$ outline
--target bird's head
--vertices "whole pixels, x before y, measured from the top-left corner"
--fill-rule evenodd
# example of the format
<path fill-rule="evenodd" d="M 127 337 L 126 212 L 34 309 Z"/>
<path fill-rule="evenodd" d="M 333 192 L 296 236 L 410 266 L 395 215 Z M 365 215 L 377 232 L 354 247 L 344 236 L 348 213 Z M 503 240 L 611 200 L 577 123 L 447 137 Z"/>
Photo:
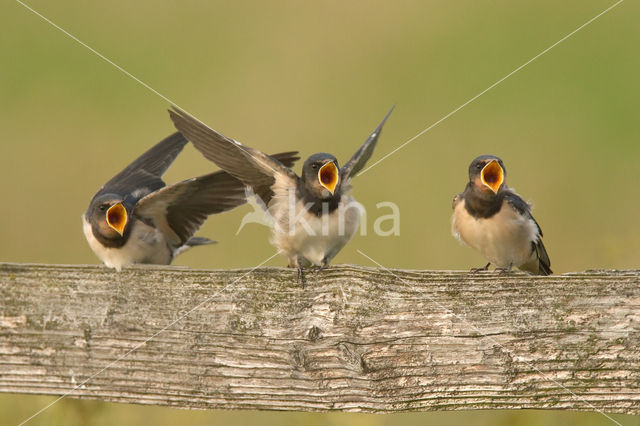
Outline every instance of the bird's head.
<path fill-rule="evenodd" d="M 104 194 L 93 199 L 86 213 L 87 218 L 91 224 L 95 234 L 97 231 L 103 238 L 114 240 L 124 237 L 129 228 L 129 219 L 130 215 L 123 202 L 123 198 L 115 194 Z"/>
<path fill-rule="evenodd" d="M 488 193 L 497 194 L 504 185 L 506 178 L 506 170 L 501 159 L 493 155 L 483 155 L 474 159 L 469 166 L 469 181 L 479 190 Z"/>
<path fill-rule="evenodd" d="M 318 153 L 309 157 L 305 162 L 302 169 L 302 181 L 307 191 L 315 197 L 319 199 L 326 199 L 331 198 L 335 194 L 340 182 L 340 171 L 337 160 L 333 155 L 325 153 Z"/>

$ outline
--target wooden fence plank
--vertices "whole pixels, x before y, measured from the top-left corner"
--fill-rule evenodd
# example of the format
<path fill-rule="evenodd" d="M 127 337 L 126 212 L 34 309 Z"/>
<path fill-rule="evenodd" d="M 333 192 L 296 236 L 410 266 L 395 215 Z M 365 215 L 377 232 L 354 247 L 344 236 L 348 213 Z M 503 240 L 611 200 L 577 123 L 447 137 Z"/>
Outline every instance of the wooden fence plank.
<path fill-rule="evenodd" d="M 250 270 L 195 270 L 172 267 L 136 267 L 117 273 L 102 267 L 0 263 L 0 392 L 60 395 L 122 402 L 202 408 L 334 411 L 399 412 L 427 410 L 542 408 L 640 414 L 640 271 L 591 271 L 546 277 L 441 271 L 382 270 L 350 265 L 334 266 L 322 272 L 309 272 L 305 289 L 298 284 L 294 270 L 274 268 Z"/>

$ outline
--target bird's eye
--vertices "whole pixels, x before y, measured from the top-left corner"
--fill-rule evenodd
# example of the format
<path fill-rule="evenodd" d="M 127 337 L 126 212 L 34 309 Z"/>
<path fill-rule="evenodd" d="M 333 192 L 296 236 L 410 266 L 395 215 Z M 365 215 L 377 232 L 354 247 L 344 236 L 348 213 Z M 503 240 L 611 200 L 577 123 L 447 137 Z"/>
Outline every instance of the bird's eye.
<path fill-rule="evenodd" d="M 312 168 L 315 170 L 318 169 L 318 164 L 314 164 L 316 163 L 312 164 Z"/>
<path fill-rule="evenodd" d="M 477 169 L 482 169 L 483 165 L 480 163 L 479 162 L 476 166 Z"/>
<path fill-rule="evenodd" d="M 107 205 L 105 204 L 103 204 L 99 206 L 99 210 L 103 212 L 107 210 Z"/>

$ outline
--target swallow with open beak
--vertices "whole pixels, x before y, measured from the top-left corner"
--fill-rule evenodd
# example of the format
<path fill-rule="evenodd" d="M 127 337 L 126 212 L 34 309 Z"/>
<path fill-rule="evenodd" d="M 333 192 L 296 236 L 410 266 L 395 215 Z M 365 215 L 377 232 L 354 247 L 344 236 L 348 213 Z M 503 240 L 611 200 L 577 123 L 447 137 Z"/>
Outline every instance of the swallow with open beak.
<path fill-rule="evenodd" d="M 288 258 L 289 266 L 297 268 L 299 280 L 304 283 L 303 268 L 313 266 L 325 268 L 351 238 L 357 229 L 362 207 L 349 195 L 351 178 L 362 169 L 372 154 L 383 126 L 391 111 L 387 115 L 347 163 L 340 168 L 333 154 L 317 153 L 310 156 L 303 165 L 301 176 L 292 171 L 289 167 L 257 150 L 242 144 L 219 133 L 185 113 L 175 108 L 169 112 L 176 128 L 185 135 L 204 156 L 247 185 L 260 200 L 273 222 L 271 243 Z"/>
<path fill-rule="evenodd" d="M 190 179 L 168 186 L 160 178 L 188 142 L 181 133 L 174 133 L 151 148 L 105 184 L 93 197 L 86 212 L 82 216 L 84 234 L 92 250 L 106 265 L 119 271 L 126 266 L 139 263 L 156 264 L 170 264 L 175 256 L 194 246 L 214 243 L 205 237 L 192 237 L 209 215 L 226 211 L 246 202 L 244 184 L 227 173 L 221 171 Z M 298 159 L 293 152 L 278 154 L 280 161 L 291 165 Z"/>
<path fill-rule="evenodd" d="M 542 240 L 542 230 L 531 214 L 531 206 L 506 185 L 506 170 L 501 159 L 492 155 L 482 155 L 473 160 L 469 167 L 469 181 L 464 191 L 455 197 L 453 203 L 452 232 L 455 237 L 480 252 L 489 262 L 484 267 L 471 269 L 475 272 L 487 270 L 490 264 L 494 264 L 498 270 L 509 272 L 514 267 L 538 275 L 551 275 L 550 261 Z"/>

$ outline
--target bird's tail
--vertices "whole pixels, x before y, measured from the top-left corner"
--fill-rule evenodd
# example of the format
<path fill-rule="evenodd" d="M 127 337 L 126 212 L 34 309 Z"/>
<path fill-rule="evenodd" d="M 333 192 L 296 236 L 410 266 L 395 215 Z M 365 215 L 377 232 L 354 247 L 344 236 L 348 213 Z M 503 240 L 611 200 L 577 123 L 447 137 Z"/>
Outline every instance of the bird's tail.
<path fill-rule="evenodd" d="M 175 257 L 184 252 L 192 247 L 199 246 L 203 245 L 216 244 L 217 242 L 204 237 L 191 237 L 186 241 L 184 245 L 176 249 L 173 255 Z"/>
<path fill-rule="evenodd" d="M 550 267 L 550 262 L 549 257 L 543 244 L 540 238 L 536 244 L 535 243 L 535 248 L 538 260 L 538 275 L 550 275 L 553 273 Z"/>
<path fill-rule="evenodd" d="M 213 244 L 217 243 L 217 242 L 204 237 L 192 237 L 188 239 L 184 245 L 187 246 L 192 247 L 196 246 Z"/>

